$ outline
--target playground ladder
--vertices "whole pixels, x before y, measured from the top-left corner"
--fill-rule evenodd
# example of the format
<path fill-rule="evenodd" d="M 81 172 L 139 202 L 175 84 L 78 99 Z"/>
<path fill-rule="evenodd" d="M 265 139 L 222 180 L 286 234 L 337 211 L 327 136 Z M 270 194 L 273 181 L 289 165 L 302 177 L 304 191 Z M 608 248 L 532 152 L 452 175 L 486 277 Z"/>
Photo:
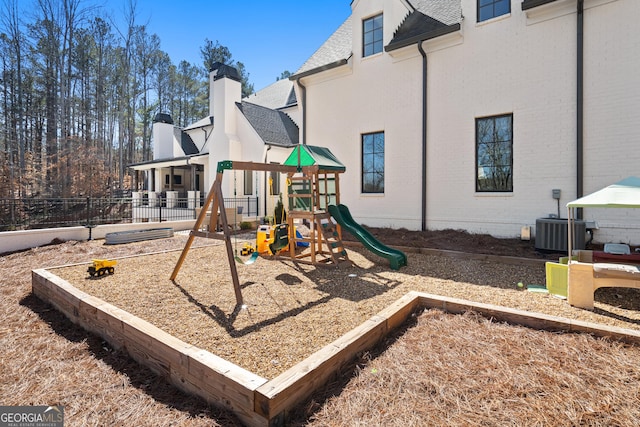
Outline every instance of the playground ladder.
<path fill-rule="evenodd" d="M 328 213 L 316 215 L 324 241 L 328 248 L 331 256 L 332 262 L 337 266 L 341 262 L 348 261 L 348 256 L 335 224 L 331 220 L 331 215 Z M 326 222 L 321 220 L 326 219 Z"/>

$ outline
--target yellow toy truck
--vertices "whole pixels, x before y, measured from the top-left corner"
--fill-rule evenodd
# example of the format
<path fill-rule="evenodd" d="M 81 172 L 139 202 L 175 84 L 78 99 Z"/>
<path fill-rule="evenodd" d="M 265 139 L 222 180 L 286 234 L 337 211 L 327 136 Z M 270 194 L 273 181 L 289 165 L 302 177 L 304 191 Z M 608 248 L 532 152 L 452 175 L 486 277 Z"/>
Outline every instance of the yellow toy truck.
<path fill-rule="evenodd" d="M 246 256 L 250 255 L 255 251 L 255 247 L 250 243 L 246 241 L 241 249 L 241 254 L 242 256 Z"/>
<path fill-rule="evenodd" d="M 98 259 L 93 259 L 93 264 L 88 268 L 88 272 L 91 277 L 98 276 L 103 276 L 106 274 L 114 274 L 114 266 L 118 263 L 114 260 Z"/>

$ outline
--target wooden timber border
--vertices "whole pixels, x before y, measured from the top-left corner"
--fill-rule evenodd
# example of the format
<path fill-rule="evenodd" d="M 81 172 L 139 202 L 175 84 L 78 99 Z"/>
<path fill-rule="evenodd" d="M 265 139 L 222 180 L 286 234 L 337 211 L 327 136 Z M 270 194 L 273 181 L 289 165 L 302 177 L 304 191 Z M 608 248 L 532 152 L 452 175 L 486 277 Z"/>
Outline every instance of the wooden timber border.
<path fill-rule="evenodd" d="M 360 352 L 371 349 L 387 335 L 405 322 L 412 313 L 421 308 L 435 308 L 456 314 L 473 311 L 497 320 L 543 330 L 585 333 L 638 345 L 640 341 L 640 331 L 613 327 L 492 305 L 416 292 L 410 292 L 360 325 L 275 378 L 267 380 L 213 354 L 184 342 L 139 318 L 80 290 L 45 269 L 32 271 L 32 290 L 37 297 L 50 303 L 75 323 L 100 336 L 116 348 L 124 349 L 134 359 L 170 381 L 184 391 L 199 396 L 209 403 L 232 410 L 247 426 L 276 426 L 286 424 L 286 413 L 336 375 L 341 367 L 353 360 Z"/>

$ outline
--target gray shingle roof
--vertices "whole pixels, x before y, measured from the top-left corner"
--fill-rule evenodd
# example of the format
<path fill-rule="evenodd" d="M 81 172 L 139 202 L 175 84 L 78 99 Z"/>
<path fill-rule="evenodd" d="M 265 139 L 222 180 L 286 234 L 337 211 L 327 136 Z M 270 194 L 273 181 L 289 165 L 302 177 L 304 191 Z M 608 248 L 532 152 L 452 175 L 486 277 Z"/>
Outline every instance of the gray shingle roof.
<path fill-rule="evenodd" d="M 343 60 L 347 60 L 352 55 L 352 32 L 351 15 L 344 22 L 320 47 L 296 72 L 293 77 L 297 75 L 309 72 Z"/>
<path fill-rule="evenodd" d="M 415 10 L 409 13 L 406 19 L 398 28 L 388 50 L 399 47 L 404 42 L 409 41 L 414 42 L 414 37 L 423 40 L 438 36 L 457 29 L 462 20 L 461 0 L 408 0 Z M 327 40 L 296 72 L 292 77 L 294 79 L 345 63 L 352 54 L 352 17 L 350 16 Z"/>
<path fill-rule="evenodd" d="M 393 38 L 387 47 L 387 50 L 392 50 L 394 47 L 407 44 L 412 40 L 417 39 L 423 40 L 422 36 L 449 26 L 435 19 L 416 11 L 409 15 L 395 33 Z"/>
<path fill-rule="evenodd" d="M 247 119 L 251 125 L 266 144 L 282 146 L 286 147 L 298 145 L 299 141 L 299 131 L 298 127 L 291 119 L 288 115 L 280 111 L 268 108 L 245 101 L 236 104 L 242 113 Z"/>
<path fill-rule="evenodd" d="M 200 153 L 197 147 L 190 136 L 180 128 L 174 127 L 174 138 L 179 141 L 180 141 L 182 149 L 186 156 Z"/>
<path fill-rule="evenodd" d="M 272 109 L 277 109 L 297 104 L 295 93 L 293 87 L 293 82 L 287 79 L 281 79 L 251 95 L 245 98 L 244 101 Z"/>
<path fill-rule="evenodd" d="M 446 25 L 451 25 L 462 22 L 461 0 L 409 0 L 416 10 L 427 16 L 437 20 Z"/>

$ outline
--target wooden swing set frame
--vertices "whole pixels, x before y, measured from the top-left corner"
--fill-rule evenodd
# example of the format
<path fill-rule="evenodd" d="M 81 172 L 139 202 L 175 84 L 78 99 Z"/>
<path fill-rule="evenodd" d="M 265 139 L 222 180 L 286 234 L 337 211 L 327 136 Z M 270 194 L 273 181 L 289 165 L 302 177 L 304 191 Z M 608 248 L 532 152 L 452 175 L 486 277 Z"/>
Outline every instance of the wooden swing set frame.
<path fill-rule="evenodd" d="M 216 173 L 216 177 L 210 189 L 183 250 L 169 279 L 175 281 L 180 269 L 195 238 L 199 237 L 224 240 L 237 303 L 238 307 L 243 304 L 243 300 L 232 243 L 232 236 L 229 230 L 229 224 L 224 204 L 224 199 L 222 191 L 222 181 L 225 170 L 259 171 L 287 173 L 290 177 L 300 172 L 305 176 L 312 176 L 324 171 L 318 166 L 296 166 L 226 160 L 219 162 Z M 316 240 L 315 233 L 312 233 L 310 244 L 312 248 L 312 263 L 316 263 L 315 254 L 315 248 Z M 207 231 L 200 230 L 209 212 L 211 213 Z M 336 172 L 336 203 L 339 203 L 338 176 Z M 219 217 L 222 228 L 222 234 L 216 233 L 215 230 Z M 296 243 L 295 233 L 292 228 L 289 234 L 293 233 L 294 237 L 290 246 Z M 295 259 L 295 248 L 291 248 L 291 256 Z M 314 194 L 314 199 L 318 196 Z"/>

